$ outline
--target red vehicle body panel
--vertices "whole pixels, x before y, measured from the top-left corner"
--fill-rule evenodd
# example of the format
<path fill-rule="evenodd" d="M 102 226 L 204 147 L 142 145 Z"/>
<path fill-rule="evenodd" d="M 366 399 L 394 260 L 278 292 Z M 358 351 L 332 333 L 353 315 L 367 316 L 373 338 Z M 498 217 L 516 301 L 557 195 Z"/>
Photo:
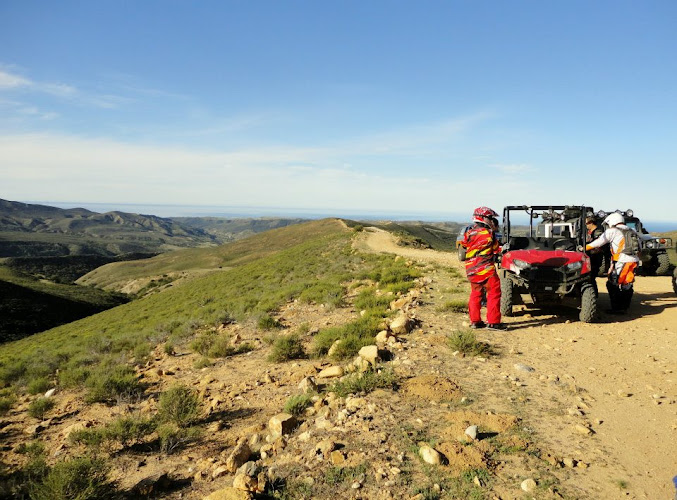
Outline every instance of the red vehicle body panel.
<path fill-rule="evenodd" d="M 582 261 L 581 275 L 591 272 L 590 258 L 585 254 L 580 252 L 561 250 L 549 250 L 529 249 L 527 250 L 515 250 L 507 252 L 502 256 L 501 263 L 501 268 L 507 269 L 511 269 L 514 259 L 522 260 L 533 266 L 544 266 L 558 268 L 571 263 Z"/>

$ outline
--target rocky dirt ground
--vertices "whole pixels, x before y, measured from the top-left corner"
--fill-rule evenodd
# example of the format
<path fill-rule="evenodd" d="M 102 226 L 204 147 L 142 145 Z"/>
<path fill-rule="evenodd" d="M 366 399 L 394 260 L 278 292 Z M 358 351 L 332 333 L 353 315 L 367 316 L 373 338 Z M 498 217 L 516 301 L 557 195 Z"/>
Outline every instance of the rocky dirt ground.
<path fill-rule="evenodd" d="M 622 317 L 603 315 L 597 324 L 579 323 L 576 311 L 563 310 L 554 315 L 534 309 L 519 308 L 505 332 L 478 331 L 478 338 L 490 346 L 489 354 L 463 357 L 448 346 L 446 335 L 467 325 L 466 314 L 440 311 L 446 300 L 467 294 L 461 264 L 454 254 L 399 247 L 390 234 L 369 227 L 354 242 L 361 251 L 390 252 L 424 265 L 424 275 L 399 306 L 416 325 L 410 332 L 387 339 L 380 353 L 389 352 L 380 366 L 395 373 L 400 383 L 397 390 L 383 389 L 342 398 L 323 392 L 293 426 L 280 415 L 286 401 L 312 379 L 322 388 L 334 382 L 322 371 L 340 363 L 308 359 L 275 364 L 265 360 L 270 351 L 261 332 L 247 325 L 229 325 L 223 328 L 240 341 L 252 341 L 258 348 L 249 353 L 227 358 L 199 371 L 192 367 L 197 355 L 187 352 L 168 357 L 159 345 L 152 360 L 139 373 L 157 393 L 179 382 L 198 388 L 206 403 L 203 441 L 173 454 L 149 453 L 143 445 L 107 450 L 114 464 L 111 475 L 120 488 L 140 493 L 150 491 L 162 498 L 252 498 L 264 482 L 289 498 L 434 498 L 454 493 L 459 498 L 519 499 L 526 498 L 673 498 L 671 479 L 677 472 L 677 395 L 674 370 L 677 366 L 677 300 L 668 277 L 639 277 L 630 314 Z M 81 395 L 57 392 L 50 420 L 40 423 L 27 416 L 28 397 L 2 420 L 3 463 L 18 467 L 26 457 L 13 452 L 19 443 L 36 437 L 46 443 L 51 460 L 81 451 L 66 438 L 74 429 L 102 424 L 123 413 L 153 414 L 158 398 L 110 406 L 82 404 Z M 317 329 L 345 323 L 360 313 L 348 307 L 334 309 L 291 302 L 280 311 L 279 319 L 291 332 L 302 323 L 309 325 L 308 345 Z M 608 303 L 600 278 L 601 303 Z"/>

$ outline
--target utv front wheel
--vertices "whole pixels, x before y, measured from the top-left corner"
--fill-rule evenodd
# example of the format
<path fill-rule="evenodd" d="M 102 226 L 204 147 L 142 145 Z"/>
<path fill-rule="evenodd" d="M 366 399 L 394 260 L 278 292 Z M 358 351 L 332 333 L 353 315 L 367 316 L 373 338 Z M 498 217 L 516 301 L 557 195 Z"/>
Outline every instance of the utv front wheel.
<path fill-rule="evenodd" d="M 500 311 L 503 316 L 508 316 L 508 317 L 513 315 L 514 294 L 514 290 L 513 282 L 509 278 L 505 277 L 506 278 L 501 279 L 501 290 Z"/>
<path fill-rule="evenodd" d="M 581 296 L 581 308 L 579 316 L 580 321 L 590 323 L 594 321 L 597 314 L 597 295 L 592 285 L 588 284 L 583 286 Z"/>
<path fill-rule="evenodd" d="M 457 252 L 459 260 L 459 261 L 463 261 L 462 262 L 466 260 L 466 249 L 462 246 L 459 245 L 457 248 Z"/>
<path fill-rule="evenodd" d="M 656 276 L 663 276 L 668 275 L 670 264 L 669 257 L 667 253 L 661 253 L 656 255 L 657 265 L 655 272 Z"/>
<path fill-rule="evenodd" d="M 675 269 L 675 270 L 672 277 L 672 284 L 674 292 L 677 294 L 677 269 Z"/>

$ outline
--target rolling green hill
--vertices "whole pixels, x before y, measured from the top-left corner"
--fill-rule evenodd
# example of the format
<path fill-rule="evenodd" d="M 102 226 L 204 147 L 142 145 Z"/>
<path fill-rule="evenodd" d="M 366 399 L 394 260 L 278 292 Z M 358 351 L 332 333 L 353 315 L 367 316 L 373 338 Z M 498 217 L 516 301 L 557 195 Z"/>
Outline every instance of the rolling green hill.
<path fill-rule="evenodd" d="M 241 265 L 302 243 L 308 239 L 324 234 L 342 224 L 334 220 L 325 219 L 271 230 L 232 243 L 210 248 L 197 248 L 165 253 L 146 260 L 114 263 L 98 268 L 79 279 L 79 284 L 116 291 L 127 290 L 135 292 L 147 285 L 152 280 L 174 280 L 225 268 Z M 130 283 L 140 283 L 136 290 L 127 288 Z"/>
<path fill-rule="evenodd" d="M 342 284 L 369 269 L 381 268 L 384 260 L 395 261 L 391 258 L 358 256 L 351 249 L 351 232 L 338 220 L 321 220 L 269 232 L 272 237 L 261 239 L 259 234 L 245 246 L 234 244 L 223 247 L 221 257 L 237 267 L 226 270 L 215 270 L 206 275 L 187 280 L 167 290 L 26 338 L 0 346 L 0 385 L 43 376 L 60 367 L 61 375 L 99 361 L 103 357 L 113 355 L 123 361 L 139 345 L 166 341 L 179 342 L 194 335 L 199 325 L 212 325 L 235 320 L 239 322 L 254 320 L 275 310 L 282 304 L 294 298 L 321 303 L 340 299 L 345 291 Z M 391 271 L 392 276 L 406 276 L 406 271 Z M 227 251 L 229 246 L 237 246 L 237 252 Z M 401 259 L 395 265 L 405 269 Z"/>

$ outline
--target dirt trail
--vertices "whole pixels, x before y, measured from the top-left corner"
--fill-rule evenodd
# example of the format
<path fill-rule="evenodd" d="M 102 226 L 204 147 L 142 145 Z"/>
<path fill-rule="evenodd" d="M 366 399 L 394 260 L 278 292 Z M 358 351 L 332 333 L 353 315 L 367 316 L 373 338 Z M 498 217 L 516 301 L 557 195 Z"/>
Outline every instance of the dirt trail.
<path fill-rule="evenodd" d="M 673 499 L 674 491 L 671 480 L 677 473 L 677 387 L 675 383 L 677 366 L 677 297 L 672 290 L 670 277 L 637 277 L 632 305 L 627 315 L 619 317 L 602 314 L 599 323 L 587 324 L 577 321 L 577 311 L 563 310 L 556 316 L 534 309 L 518 309 L 514 317 L 503 319 L 511 328 L 506 332 L 481 332 L 500 352 L 495 364 L 488 363 L 484 374 L 498 379 L 507 372 L 518 376 L 523 421 L 534 428 L 541 444 L 561 456 L 575 456 L 591 465 L 586 469 L 572 469 L 562 484 L 573 485 L 581 494 L 581 498 L 630 498 Z M 398 254 L 410 259 L 462 269 L 462 263 L 451 253 L 399 247 L 390 233 L 374 228 L 367 228 L 357 245 L 364 250 Z M 604 279 L 599 278 L 600 309 L 604 310 L 609 304 Z M 516 373 L 515 363 L 535 368 L 534 373 Z M 589 426 L 594 434 L 584 436 L 575 425 Z M 496 397 L 502 392 L 498 389 L 495 394 L 481 394 L 485 398 Z M 430 318 L 432 326 L 437 318 Z"/>

